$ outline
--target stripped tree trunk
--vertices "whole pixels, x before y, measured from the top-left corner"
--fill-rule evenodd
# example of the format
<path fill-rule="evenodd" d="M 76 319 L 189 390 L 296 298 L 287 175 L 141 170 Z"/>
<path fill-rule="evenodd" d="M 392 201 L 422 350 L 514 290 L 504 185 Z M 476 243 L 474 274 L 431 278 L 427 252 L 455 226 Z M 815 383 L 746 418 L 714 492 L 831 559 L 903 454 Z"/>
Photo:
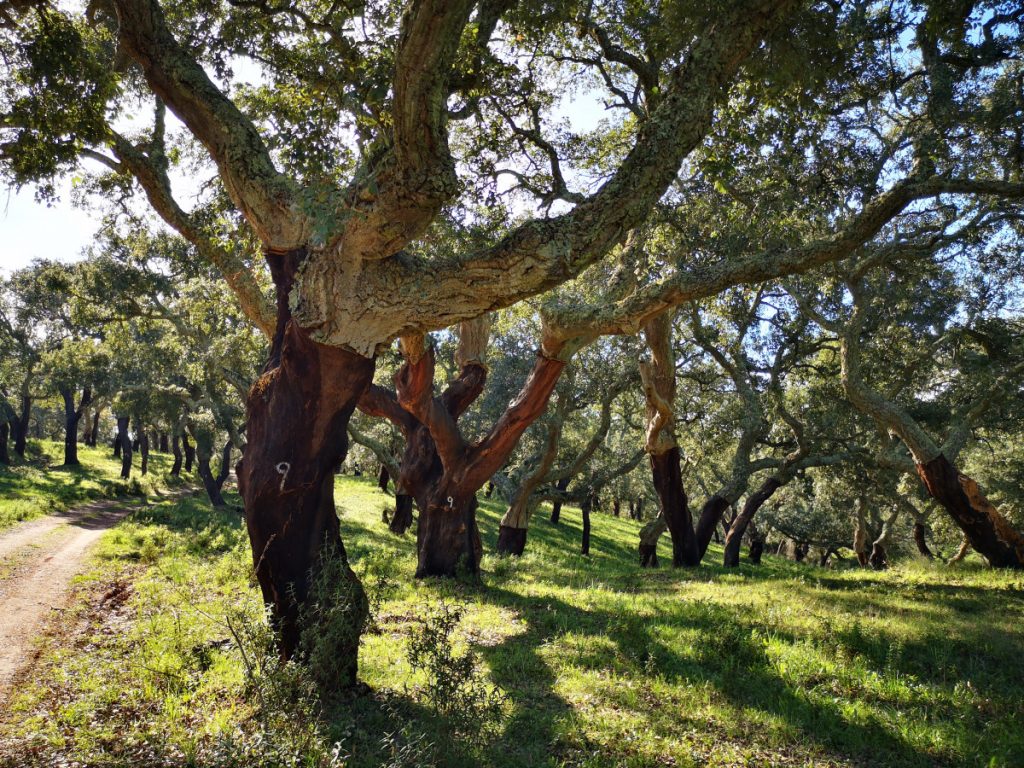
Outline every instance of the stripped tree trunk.
<path fill-rule="evenodd" d="M 740 546 L 744 535 L 747 531 L 755 514 L 760 508 L 775 492 L 782 485 L 782 481 L 776 475 L 766 479 L 758 490 L 748 496 L 741 511 L 733 520 L 726 537 L 724 549 L 724 567 L 735 567 L 739 565 Z"/>
<path fill-rule="evenodd" d="M 1024 537 L 1006 519 L 984 495 L 975 481 L 961 473 L 940 453 L 936 458 L 917 466 L 918 472 L 929 494 L 943 505 L 964 533 L 973 548 L 981 554 L 995 567 L 1024 568 Z"/>
<path fill-rule="evenodd" d="M 348 565 L 334 504 L 334 469 L 345 457 L 348 445 L 346 424 L 372 378 L 375 360 L 341 349 L 318 344 L 290 316 L 289 297 L 295 276 L 305 254 L 301 252 L 267 256 L 277 291 L 277 324 L 270 359 L 250 391 L 247 403 L 247 448 L 236 470 L 243 499 L 256 576 L 280 637 L 281 656 L 291 658 L 298 650 L 301 638 L 300 611 L 318 574 L 330 564 L 331 572 L 338 568 L 347 587 L 344 614 L 351 630 L 338 638 L 337 656 L 341 660 L 339 685 L 355 684 L 359 638 L 369 610 L 363 587 Z"/>

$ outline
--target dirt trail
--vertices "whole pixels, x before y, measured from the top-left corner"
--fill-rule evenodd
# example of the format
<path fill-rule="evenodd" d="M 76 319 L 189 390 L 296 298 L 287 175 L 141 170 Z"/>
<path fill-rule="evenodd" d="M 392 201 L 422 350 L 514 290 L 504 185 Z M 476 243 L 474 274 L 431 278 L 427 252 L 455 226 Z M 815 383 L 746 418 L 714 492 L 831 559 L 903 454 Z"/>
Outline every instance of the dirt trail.
<path fill-rule="evenodd" d="M 71 580 L 83 570 L 89 549 L 103 533 L 136 507 L 129 502 L 113 500 L 99 502 L 23 524 L 0 534 L 0 703 L 4 702 L 12 685 L 30 668 L 38 654 L 35 642 L 53 611 L 66 606 Z"/>

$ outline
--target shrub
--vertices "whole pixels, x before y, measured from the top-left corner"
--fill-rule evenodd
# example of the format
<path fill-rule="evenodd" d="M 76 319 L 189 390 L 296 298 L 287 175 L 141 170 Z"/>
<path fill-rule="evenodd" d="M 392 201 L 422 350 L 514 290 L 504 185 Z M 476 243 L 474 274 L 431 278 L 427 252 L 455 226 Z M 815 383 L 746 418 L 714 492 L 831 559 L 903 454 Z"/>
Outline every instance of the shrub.
<path fill-rule="evenodd" d="M 435 609 L 426 611 L 425 616 L 409 641 L 409 660 L 412 667 L 426 675 L 427 682 L 421 693 L 437 715 L 444 719 L 452 731 L 470 740 L 489 737 L 494 733 L 507 697 L 501 689 L 488 683 L 480 672 L 479 655 L 470 647 L 460 653 L 456 651 L 455 632 L 465 612 L 465 607 L 442 601 Z"/>

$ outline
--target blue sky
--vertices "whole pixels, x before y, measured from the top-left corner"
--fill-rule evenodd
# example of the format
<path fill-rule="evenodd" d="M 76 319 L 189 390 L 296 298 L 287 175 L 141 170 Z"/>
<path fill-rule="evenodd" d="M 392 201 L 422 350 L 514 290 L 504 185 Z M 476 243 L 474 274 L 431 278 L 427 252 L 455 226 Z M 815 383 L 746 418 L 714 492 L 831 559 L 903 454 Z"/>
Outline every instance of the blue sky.
<path fill-rule="evenodd" d="M 78 258 L 81 251 L 91 242 L 99 224 L 98 219 L 94 214 L 76 208 L 70 203 L 68 190 L 62 190 L 61 199 L 50 208 L 34 199 L 34 190 L 26 187 L 19 191 L 9 190 L 0 186 L 0 267 L 6 272 L 25 265 L 35 258 L 70 260 Z"/>

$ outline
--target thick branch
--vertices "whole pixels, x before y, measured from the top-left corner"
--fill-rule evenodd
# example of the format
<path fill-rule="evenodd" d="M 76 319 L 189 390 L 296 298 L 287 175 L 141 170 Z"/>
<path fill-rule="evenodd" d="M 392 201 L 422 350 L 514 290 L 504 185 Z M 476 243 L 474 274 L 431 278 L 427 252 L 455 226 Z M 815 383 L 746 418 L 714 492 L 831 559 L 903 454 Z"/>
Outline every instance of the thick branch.
<path fill-rule="evenodd" d="M 275 312 L 263 293 L 249 268 L 238 258 L 224 249 L 205 233 L 174 199 L 166 173 L 146 155 L 121 136 L 113 134 L 112 149 L 119 160 L 121 169 L 127 169 L 141 186 L 154 210 L 174 229 L 194 246 L 202 257 L 219 270 L 229 287 L 236 296 L 243 311 L 268 339 L 273 337 L 275 326 Z"/>
<path fill-rule="evenodd" d="M 1024 184 L 984 180 L 956 179 L 934 177 L 923 180 L 911 176 L 898 183 L 875 199 L 833 236 L 794 247 L 776 247 L 760 252 L 737 255 L 712 263 L 691 266 L 635 293 L 627 299 L 610 305 L 549 308 L 545 313 L 546 326 L 553 341 L 567 342 L 575 338 L 585 342 L 602 335 L 635 334 L 646 321 L 667 309 L 685 302 L 716 295 L 730 286 L 743 283 L 751 284 L 808 271 L 815 267 L 847 258 L 879 233 L 884 226 L 916 200 L 943 194 L 994 195 L 1014 199 L 1024 198 Z"/>
<path fill-rule="evenodd" d="M 514 448 L 523 432 L 542 414 L 565 366 L 565 361 L 538 353 L 534 367 L 518 395 L 483 439 L 473 447 L 465 476 L 468 484 L 474 487 L 479 487 L 500 468 Z"/>
<path fill-rule="evenodd" d="M 460 38 L 474 4 L 469 0 L 419 0 L 411 3 L 403 19 L 393 83 L 393 142 L 390 153 L 381 166 L 371 171 L 371 178 L 357 184 L 351 212 L 343 218 L 344 224 L 330 250 L 343 255 L 355 254 L 364 259 L 388 258 L 424 232 L 444 204 L 458 189 L 455 164 L 449 152 L 447 131 L 449 82 Z"/>
<path fill-rule="evenodd" d="M 158 0 L 114 0 L 122 47 L 141 68 L 151 88 L 185 124 L 207 150 L 216 164 L 229 194 L 262 241 L 272 251 L 286 252 L 303 246 L 308 238 L 309 222 L 299 212 L 294 187 L 274 166 L 266 147 L 254 125 L 214 84 L 198 62 L 181 47 L 168 28 Z"/>

